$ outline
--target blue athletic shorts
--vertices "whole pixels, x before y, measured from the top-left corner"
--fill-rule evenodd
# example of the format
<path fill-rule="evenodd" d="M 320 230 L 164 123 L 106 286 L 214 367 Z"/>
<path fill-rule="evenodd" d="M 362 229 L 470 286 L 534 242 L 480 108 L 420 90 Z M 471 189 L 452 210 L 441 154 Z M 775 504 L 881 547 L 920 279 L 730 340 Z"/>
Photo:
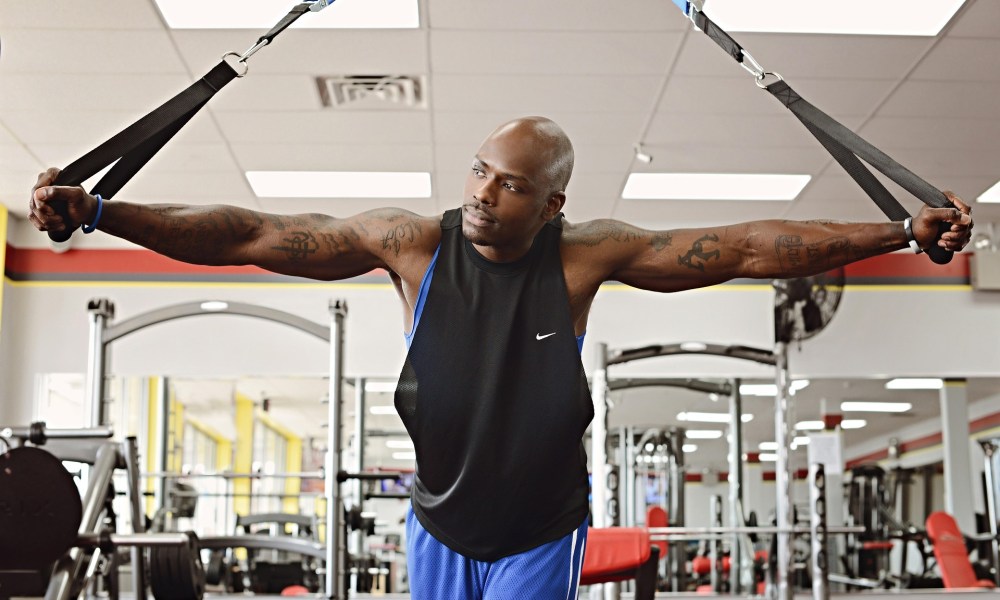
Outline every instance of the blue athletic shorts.
<path fill-rule="evenodd" d="M 565 537 L 524 552 L 506 557 L 494 562 L 477 561 L 464 557 L 445 546 L 422 527 L 410 508 L 406 520 L 408 576 L 412 600 L 576 600 L 587 534 L 587 523 Z"/>

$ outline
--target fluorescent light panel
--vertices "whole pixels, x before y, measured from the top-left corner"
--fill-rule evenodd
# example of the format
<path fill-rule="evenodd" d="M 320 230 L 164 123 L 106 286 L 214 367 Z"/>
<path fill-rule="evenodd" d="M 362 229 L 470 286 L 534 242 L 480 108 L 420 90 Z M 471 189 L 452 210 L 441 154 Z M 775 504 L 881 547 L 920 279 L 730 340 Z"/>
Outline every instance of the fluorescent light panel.
<path fill-rule="evenodd" d="M 847 401 L 841 403 L 841 411 L 846 412 L 869 412 L 892 413 L 900 413 L 909 411 L 913 404 L 901 402 L 869 402 Z"/>
<path fill-rule="evenodd" d="M 386 440 L 386 446 L 391 449 L 396 449 L 403 450 L 408 449 L 412 450 L 414 447 L 414 443 L 410 440 Z"/>
<path fill-rule="evenodd" d="M 252 0 L 235 3 L 230 0 L 154 0 L 168 26 L 174 29 L 270 29 L 285 15 L 292 4 L 262 0 Z M 338 0 L 320 12 L 305 14 L 293 24 L 292 28 L 321 28 L 398 29 L 419 27 L 419 13 L 417 0 Z"/>
<path fill-rule="evenodd" d="M 885 385 L 885 389 L 902 390 L 937 390 L 943 388 L 943 380 L 938 378 L 898 378 L 888 381 Z"/>
<path fill-rule="evenodd" d="M 428 172 L 361 172 L 339 171 L 246 171 L 246 177 L 257 197 L 300 198 L 429 198 L 431 194 L 431 178 Z"/>
<path fill-rule="evenodd" d="M 398 460 L 415 460 L 416 456 L 415 452 L 392 452 L 392 458 Z"/>
<path fill-rule="evenodd" d="M 759 443 L 758 449 L 762 451 L 775 451 L 779 448 L 777 442 L 771 441 L 767 441 Z"/>
<path fill-rule="evenodd" d="M 863 428 L 867 425 L 867 421 L 863 419 L 846 419 L 841 421 L 840 426 L 843 430 L 854 429 L 858 429 Z"/>
<path fill-rule="evenodd" d="M 756 174 L 709 174 L 687 173 L 630 173 L 622 194 L 622 199 L 655 200 L 727 200 L 750 201 L 789 201 L 795 199 L 809 181 L 810 175 Z"/>
<path fill-rule="evenodd" d="M 682 452 L 687 453 L 689 453 L 697 451 L 698 446 L 694 444 L 683 444 L 682 447 Z"/>
<path fill-rule="evenodd" d="M 717 439 L 722 437 L 723 432 L 718 430 L 687 430 L 685 433 L 685 437 L 689 439 Z"/>
<path fill-rule="evenodd" d="M 777 462 L 777 454 L 773 453 L 761 453 L 757 456 L 760 462 Z"/>
<path fill-rule="evenodd" d="M 724 30 L 749 32 L 919 36 L 936 36 L 964 3 L 965 0 L 935 0 L 931 2 L 915 2 L 911 0 L 838 0 L 834 2 L 820 2 L 797 0 L 768 0 L 765 11 L 761 2 L 749 2 L 745 0 L 706 0 L 705 13 Z"/>
<path fill-rule="evenodd" d="M 396 382 L 386 381 L 365 381 L 365 391 L 371 393 L 394 393 L 396 389 Z"/>
<path fill-rule="evenodd" d="M 740 394 L 746 396 L 769 396 L 774 397 L 777 393 L 777 388 L 776 384 L 741 384 L 740 389 Z M 793 380 L 790 385 L 790 389 L 793 394 L 798 391 L 808 386 L 810 382 L 809 380 Z"/>
<path fill-rule="evenodd" d="M 369 411 L 372 415 L 393 415 L 397 414 L 396 410 L 394 406 L 377 405 L 375 406 L 370 406 Z"/>
<path fill-rule="evenodd" d="M 728 423 L 730 418 L 728 413 L 721 413 L 699 412 L 686 411 L 677 414 L 677 419 L 681 421 L 715 423 Z M 752 421 L 754 417 L 752 414 L 741 414 L 741 422 L 746 423 Z"/>
<path fill-rule="evenodd" d="M 810 420 L 808 421 L 801 421 L 795 424 L 795 429 L 808 431 L 812 430 L 819 431 L 823 430 L 825 426 L 824 422 L 820 420 Z"/>
<path fill-rule="evenodd" d="M 983 203 L 1000 203 L 1000 182 L 998 182 L 977 198 L 977 201 Z"/>

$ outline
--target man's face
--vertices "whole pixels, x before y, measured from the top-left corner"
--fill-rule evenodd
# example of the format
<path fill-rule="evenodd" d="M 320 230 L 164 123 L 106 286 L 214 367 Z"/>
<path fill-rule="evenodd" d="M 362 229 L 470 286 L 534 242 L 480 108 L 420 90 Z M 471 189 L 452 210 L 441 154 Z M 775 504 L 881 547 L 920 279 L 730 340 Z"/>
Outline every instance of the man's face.
<path fill-rule="evenodd" d="M 463 201 L 463 234 L 473 243 L 480 246 L 513 247 L 527 245 L 546 220 L 546 201 L 553 191 L 544 167 L 549 158 L 550 151 L 524 128 L 505 128 L 491 135 L 482 145 L 473 160 L 466 178 Z"/>

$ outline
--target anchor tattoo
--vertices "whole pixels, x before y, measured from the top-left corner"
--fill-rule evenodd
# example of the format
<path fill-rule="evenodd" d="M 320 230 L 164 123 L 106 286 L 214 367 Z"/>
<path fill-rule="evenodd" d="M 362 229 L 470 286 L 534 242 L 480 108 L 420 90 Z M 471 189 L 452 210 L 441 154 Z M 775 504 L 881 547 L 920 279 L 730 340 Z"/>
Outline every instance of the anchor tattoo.
<path fill-rule="evenodd" d="M 678 263 L 694 270 L 705 271 L 705 264 L 708 260 L 715 259 L 719 259 L 721 251 L 717 249 L 706 253 L 703 247 L 703 242 L 709 241 L 714 242 L 719 242 L 718 236 L 714 234 L 707 234 L 694 242 L 690 250 L 683 256 L 678 255 Z M 696 257 L 700 262 L 695 262 Z"/>

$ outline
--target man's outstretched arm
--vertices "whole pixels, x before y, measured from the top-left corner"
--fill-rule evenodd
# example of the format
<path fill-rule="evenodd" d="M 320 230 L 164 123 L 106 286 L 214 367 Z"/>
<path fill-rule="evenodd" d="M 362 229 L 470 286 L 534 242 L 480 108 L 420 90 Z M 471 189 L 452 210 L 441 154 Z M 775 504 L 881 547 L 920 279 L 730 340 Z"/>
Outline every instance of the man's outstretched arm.
<path fill-rule="evenodd" d="M 231 206 L 146 205 L 115 201 L 104 203 L 98 226 L 100 230 L 184 262 L 208 265 L 255 265 L 278 273 L 328 280 L 340 279 L 362 274 L 379 267 L 391 269 L 403 260 L 400 255 L 422 245 L 422 234 L 437 231 L 431 220 L 399 209 L 377 210 L 342 219 L 317 214 L 297 215 L 273 215 Z M 79 187 L 57 187 L 51 185 L 59 171 L 51 169 L 41 174 L 32 192 L 29 219 L 40 230 L 62 230 L 66 225 L 53 209 L 52 202 L 65 202 L 74 228 L 94 220 L 97 207 L 96 199 Z"/>
<path fill-rule="evenodd" d="M 858 260 L 909 247 L 902 222 L 863 224 L 810 221 L 801 222 L 772 220 L 709 228 L 666 231 L 647 231 L 614 221 L 597 221 L 583 225 L 566 241 L 570 244 L 601 245 L 601 252 L 595 254 L 606 270 L 606 278 L 644 289 L 668 292 L 708 286 L 736 278 L 781 278 L 800 277 L 823 272 Z M 962 250 L 970 239 L 972 226 L 971 209 L 957 197 L 947 193 L 957 209 L 924 207 L 913 220 L 913 234 L 923 250 L 935 244 L 952 251 Z M 938 239 L 938 226 L 945 222 L 951 228 Z"/>

